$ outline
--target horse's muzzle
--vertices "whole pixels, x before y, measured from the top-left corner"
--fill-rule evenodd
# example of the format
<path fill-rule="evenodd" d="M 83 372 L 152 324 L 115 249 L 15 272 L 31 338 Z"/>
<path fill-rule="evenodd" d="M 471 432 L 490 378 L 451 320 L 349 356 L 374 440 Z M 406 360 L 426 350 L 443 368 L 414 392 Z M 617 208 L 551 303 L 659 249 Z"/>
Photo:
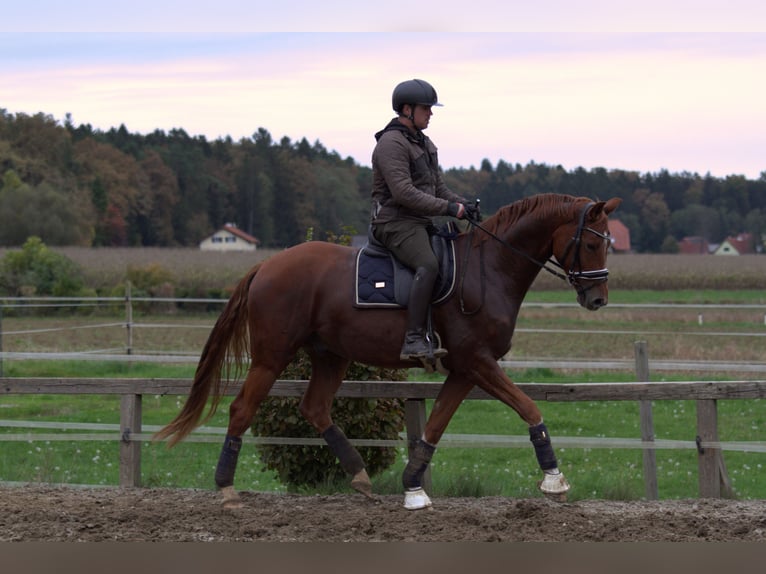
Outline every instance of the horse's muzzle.
<path fill-rule="evenodd" d="M 577 291 L 577 302 L 583 307 L 591 311 L 595 311 L 608 304 L 608 293 L 605 281 L 585 288 L 578 284 L 574 285 Z"/>
<path fill-rule="evenodd" d="M 597 297 L 590 300 L 586 299 L 585 304 L 581 303 L 586 309 L 593 311 L 597 310 L 607 305 L 607 297 Z"/>

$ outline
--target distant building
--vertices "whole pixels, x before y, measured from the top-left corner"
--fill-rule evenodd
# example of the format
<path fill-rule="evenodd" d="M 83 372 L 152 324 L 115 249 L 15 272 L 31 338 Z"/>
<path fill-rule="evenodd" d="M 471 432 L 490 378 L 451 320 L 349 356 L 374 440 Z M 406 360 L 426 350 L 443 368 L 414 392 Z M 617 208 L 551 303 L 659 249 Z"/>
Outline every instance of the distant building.
<path fill-rule="evenodd" d="M 259 243 L 258 239 L 241 230 L 234 223 L 230 223 L 225 225 L 213 234 L 199 243 L 200 250 L 223 251 L 255 251 Z"/>
<path fill-rule="evenodd" d="M 619 219 L 608 219 L 608 228 L 612 239 L 612 243 L 611 247 L 613 252 L 618 253 L 627 253 L 631 251 L 630 232 L 628 228 Z"/>
<path fill-rule="evenodd" d="M 689 236 L 683 238 L 678 244 L 680 254 L 709 254 L 711 251 L 711 247 L 708 241 L 704 237 L 698 236 Z"/>
<path fill-rule="evenodd" d="M 715 255 L 738 255 L 755 253 L 752 233 L 740 233 L 739 235 L 727 237 L 714 252 Z"/>

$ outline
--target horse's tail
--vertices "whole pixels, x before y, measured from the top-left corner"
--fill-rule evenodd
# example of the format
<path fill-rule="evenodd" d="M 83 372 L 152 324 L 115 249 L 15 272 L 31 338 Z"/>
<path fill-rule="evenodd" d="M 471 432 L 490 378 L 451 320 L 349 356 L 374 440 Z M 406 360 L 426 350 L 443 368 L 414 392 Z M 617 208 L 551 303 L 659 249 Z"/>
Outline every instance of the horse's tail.
<path fill-rule="evenodd" d="M 247 307 L 249 286 L 260 268 L 260 263 L 251 269 L 236 287 L 210 334 L 200 357 L 189 396 L 181 411 L 176 418 L 154 435 L 154 440 L 159 440 L 169 437 L 169 446 L 173 446 L 184 438 L 197 426 L 208 420 L 216 411 L 221 399 L 230 381 L 239 377 L 243 371 L 248 352 L 248 318 Z M 212 388 L 212 401 L 208 412 L 204 419 L 200 420 L 211 392 Z"/>

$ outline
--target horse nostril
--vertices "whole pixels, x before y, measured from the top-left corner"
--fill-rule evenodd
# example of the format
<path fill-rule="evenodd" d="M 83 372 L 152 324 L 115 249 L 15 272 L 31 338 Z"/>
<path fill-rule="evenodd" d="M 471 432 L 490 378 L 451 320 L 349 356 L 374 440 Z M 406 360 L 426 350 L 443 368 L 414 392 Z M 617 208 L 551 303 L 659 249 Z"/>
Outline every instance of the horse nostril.
<path fill-rule="evenodd" d="M 606 306 L 607 302 L 606 298 L 600 297 L 592 300 L 591 304 L 594 309 L 602 308 L 600 307 Z"/>

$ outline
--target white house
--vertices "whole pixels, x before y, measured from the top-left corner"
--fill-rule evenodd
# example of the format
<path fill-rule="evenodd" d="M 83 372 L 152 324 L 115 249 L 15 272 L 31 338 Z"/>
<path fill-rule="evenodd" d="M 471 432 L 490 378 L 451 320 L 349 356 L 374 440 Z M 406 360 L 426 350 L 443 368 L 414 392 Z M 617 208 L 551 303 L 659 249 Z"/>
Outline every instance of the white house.
<path fill-rule="evenodd" d="M 259 242 L 258 239 L 241 230 L 234 223 L 228 223 L 212 235 L 206 238 L 200 242 L 200 250 L 225 251 L 255 251 Z"/>
<path fill-rule="evenodd" d="M 715 255 L 739 255 L 743 254 L 754 253 L 753 242 L 753 236 L 749 233 L 741 233 L 735 236 L 728 236 L 723 242 L 714 252 Z"/>

